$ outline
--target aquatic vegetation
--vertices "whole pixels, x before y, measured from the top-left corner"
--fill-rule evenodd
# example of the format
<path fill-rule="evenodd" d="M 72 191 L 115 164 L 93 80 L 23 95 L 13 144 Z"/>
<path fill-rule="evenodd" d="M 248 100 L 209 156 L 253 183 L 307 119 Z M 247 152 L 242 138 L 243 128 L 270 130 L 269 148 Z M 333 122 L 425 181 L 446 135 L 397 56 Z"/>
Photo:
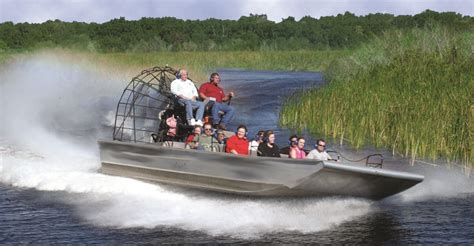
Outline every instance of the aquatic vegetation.
<path fill-rule="evenodd" d="M 336 60 L 329 66 L 326 75 L 329 82 L 327 86 L 303 92 L 289 99 L 281 113 L 280 123 L 285 126 L 301 130 L 305 129 L 314 134 L 329 136 L 341 141 L 346 141 L 355 147 L 361 147 L 366 144 L 391 149 L 395 152 L 414 159 L 418 157 L 436 159 L 442 157 L 450 161 L 462 162 L 468 168 L 472 167 L 474 156 L 474 66 L 473 46 L 474 40 L 474 32 L 458 33 L 438 26 L 427 29 L 415 29 L 407 31 L 395 31 L 387 33 L 360 47 L 350 56 Z"/>

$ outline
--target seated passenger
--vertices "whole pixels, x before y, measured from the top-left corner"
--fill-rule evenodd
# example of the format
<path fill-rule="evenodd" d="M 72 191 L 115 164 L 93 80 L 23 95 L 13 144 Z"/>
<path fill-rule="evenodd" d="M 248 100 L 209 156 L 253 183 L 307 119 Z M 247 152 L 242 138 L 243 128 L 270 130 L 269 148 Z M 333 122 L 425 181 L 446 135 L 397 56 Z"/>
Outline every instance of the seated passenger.
<path fill-rule="evenodd" d="M 290 149 L 292 146 L 296 146 L 297 145 L 298 137 L 297 135 L 294 135 L 290 136 L 290 137 L 288 141 L 288 145 L 290 146 L 287 146 L 281 149 L 280 152 L 280 153 L 285 155 L 289 155 Z"/>
<path fill-rule="evenodd" d="M 292 145 L 294 146 L 290 147 L 289 157 L 295 159 L 304 159 L 306 156 L 306 154 L 304 150 L 305 143 L 305 139 L 303 137 L 299 137 L 297 140 L 297 145 Z"/>
<path fill-rule="evenodd" d="M 181 78 L 172 81 L 171 86 L 171 92 L 178 97 L 178 103 L 185 107 L 186 111 L 186 117 L 189 125 L 193 126 L 196 125 L 202 126 L 203 124 L 202 122 L 205 106 L 203 102 L 197 100 L 198 96 L 197 90 L 193 82 L 187 79 L 187 71 L 183 69 L 180 70 L 178 76 Z M 196 114 L 196 118 L 194 118 L 193 113 L 193 109 L 198 108 Z"/>
<path fill-rule="evenodd" d="M 217 130 L 216 133 L 216 143 L 214 143 L 212 147 L 212 151 L 217 152 L 225 152 L 225 147 L 226 141 L 224 132 L 221 130 Z"/>
<path fill-rule="evenodd" d="M 212 146 L 216 140 L 214 139 L 212 126 L 210 123 L 206 123 L 203 128 L 204 132 L 204 134 L 200 135 L 198 143 L 198 149 L 204 150 L 207 151 L 212 151 Z"/>
<path fill-rule="evenodd" d="M 261 130 L 255 135 L 255 138 L 250 142 L 249 147 L 250 155 L 257 154 L 258 146 L 263 142 L 264 134 L 265 136 L 265 131 Z"/>
<path fill-rule="evenodd" d="M 199 145 L 199 141 L 201 133 L 201 127 L 196 125 L 194 128 L 194 129 L 193 133 L 188 136 L 185 142 L 185 148 L 196 149 L 197 149 Z"/>
<path fill-rule="evenodd" d="M 312 159 L 324 161 L 329 160 L 335 160 L 325 151 L 326 147 L 326 143 L 324 139 L 318 139 L 316 142 L 315 149 L 309 152 L 309 153 L 306 158 L 308 159 Z"/>
<path fill-rule="evenodd" d="M 234 95 L 233 91 L 226 95 L 221 87 L 219 87 L 220 77 L 218 73 L 212 73 L 210 77 L 210 82 L 202 84 L 199 90 L 199 94 L 204 101 L 208 101 L 208 105 L 211 107 L 211 111 L 213 124 L 216 129 L 221 129 L 226 130 L 226 127 L 231 120 L 234 116 L 234 108 L 226 103 L 223 103 L 230 100 Z M 221 121 L 219 116 L 219 111 L 225 112 L 223 117 Z"/>
<path fill-rule="evenodd" d="M 264 139 L 265 141 L 259 144 L 258 149 L 257 155 L 260 156 L 275 157 L 279 157 L 280 159 L 280 152 L 278 147 L 275 143 L 275 134 L 270 130 L 266 132 L 265 133 L 265 137 Z"/>
<path fill-rule="evenodd" d="M 231 137 L 227 140 L 226 152 L 238 155 L 244 155 L 248 156 L 249 153 L 248 150 L 249 143 L 246 137 L 247 131 L 247 127 L 243 125 L 239 125 L 241 126 L 238 126 L 236 134 Z"/>

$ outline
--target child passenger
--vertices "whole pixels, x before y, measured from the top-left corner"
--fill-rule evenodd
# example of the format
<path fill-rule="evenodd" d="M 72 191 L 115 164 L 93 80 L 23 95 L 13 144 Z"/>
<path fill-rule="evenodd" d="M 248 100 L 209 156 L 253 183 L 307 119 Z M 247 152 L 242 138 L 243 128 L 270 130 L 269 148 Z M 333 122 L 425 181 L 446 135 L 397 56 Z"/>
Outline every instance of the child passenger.
<path fill-rule="evenodd" d="M 195 126 L 194 129 L 193 133 L 188 136 L 185 142 L 185 148 L 192 149 L 197 149 L 199 145 L 199 140 L 201 133 L 201 127 L 199 126 Z"/>
<path fill-rule="evenodd" d="M 225 152 L 225 147 L 226 141 L 224 132 L 221 130 L 217 130 L 216 135 L 216 141 L 217 142 L 213 143 L 212 151 L 215 152 Z"/>

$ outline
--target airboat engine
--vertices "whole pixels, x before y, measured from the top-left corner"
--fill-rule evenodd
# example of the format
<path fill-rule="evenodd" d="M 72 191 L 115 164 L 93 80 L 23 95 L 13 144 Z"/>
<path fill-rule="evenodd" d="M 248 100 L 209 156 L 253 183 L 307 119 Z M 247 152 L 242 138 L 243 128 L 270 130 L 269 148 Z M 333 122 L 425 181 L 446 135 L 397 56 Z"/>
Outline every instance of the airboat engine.
<path fill-rule="evenodd" d="M 188 127 L 183 124 L 185 117 L 185 112 L 183 107 L 177 103 L 175 96 L 170 92 L 170 83 L 177 78 L 178 70 L 166 66 L 164 67 L 155 67 L 144 70 L 138 75 L 133 78 L 124 90 L 121 96 L 117 106 L 114 125 L 113 140 L 125 142 L 143 142 L 147 143 L 154 142 L 160 142 L 170 137 L 166 135 L 167 126 L 165 120 L 173 115 L 177 118 L 180 131 L 188 131 Z M 182 139 L 172 139 L 176 141 Z"/>

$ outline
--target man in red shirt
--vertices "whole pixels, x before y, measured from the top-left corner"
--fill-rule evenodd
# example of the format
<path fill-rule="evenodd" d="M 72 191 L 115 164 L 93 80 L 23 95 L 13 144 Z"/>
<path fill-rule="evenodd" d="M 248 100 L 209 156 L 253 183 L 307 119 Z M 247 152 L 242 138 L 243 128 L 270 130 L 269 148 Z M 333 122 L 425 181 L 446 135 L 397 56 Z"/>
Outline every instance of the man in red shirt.
<path fill-rule="evenodd" d="M 240 125 L 237 129 L 237 130 L 236 134 L 228 139 L 226 145 L 226 152 L 238 155 L 244 155 L 248 156 L 249 152 L 249 143 L 246 137 L 247 130 L 246 126 L 242 125 Z"/>
<path fill-rule="evenodd" d="M 211 111 L 213 122 L 214 128 L 219 128 L 225 130 L 227 125 L 231 121 L 234 116 L 235 111 L 233 107 L 223 102 L 227 102 L 235 95 L 232 91 L 226 96 L 223 90 L 219 85 L 220 81 L 220 77 L 218 73 L 212 73 L 210 77 L 210 82 L 202 84 L 199 90 L 199 94 L 204 101 L 209 101 L 208 106 L 211 106 Z M 219 112 L 220 111 L 224 112 L 224 116 L 220 123 Z"/>

